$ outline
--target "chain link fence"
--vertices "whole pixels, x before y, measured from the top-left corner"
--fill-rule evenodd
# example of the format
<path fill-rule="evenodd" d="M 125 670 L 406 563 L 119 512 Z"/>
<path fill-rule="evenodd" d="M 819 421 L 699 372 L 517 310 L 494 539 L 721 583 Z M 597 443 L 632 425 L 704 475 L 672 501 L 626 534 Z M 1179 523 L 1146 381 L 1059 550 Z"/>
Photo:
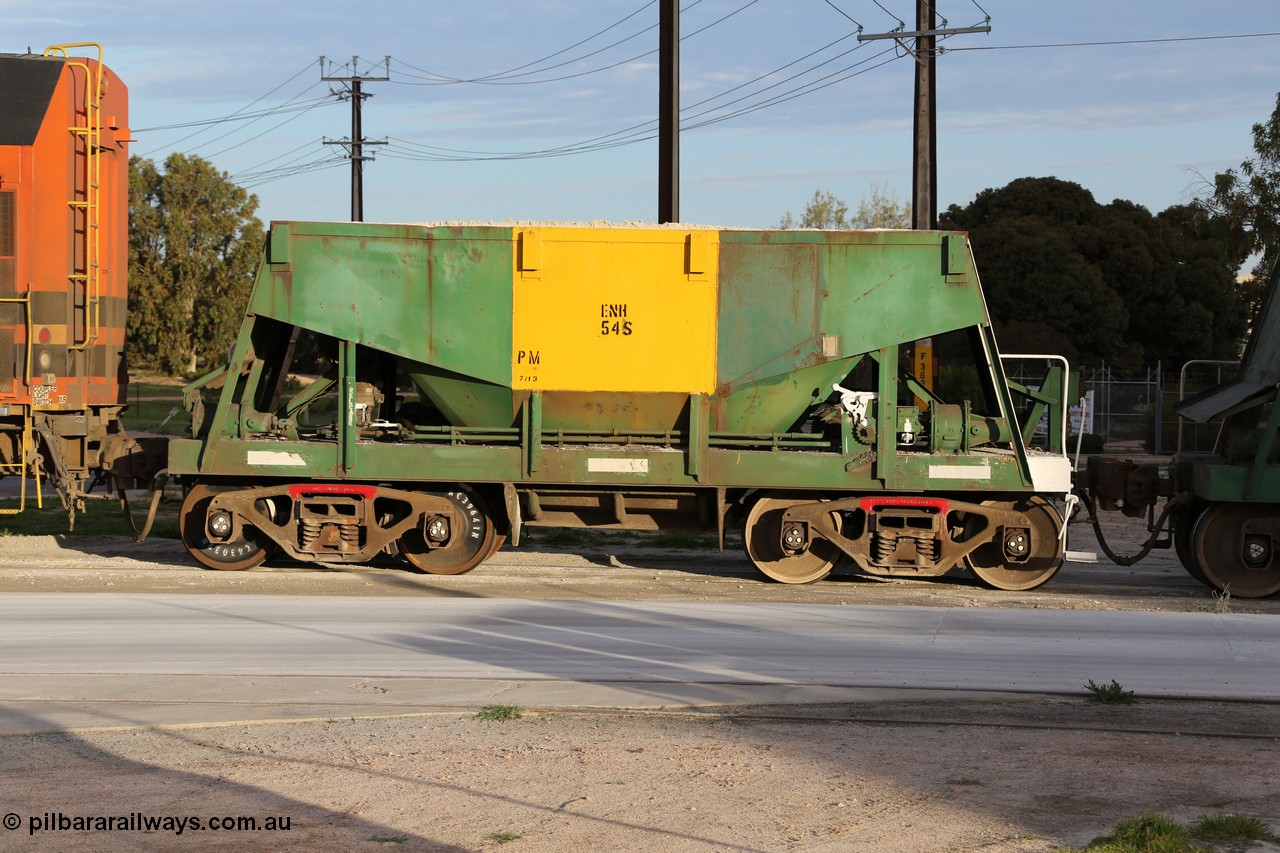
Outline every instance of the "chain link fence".
<path fill-rule="evenodd" d="M 1216 419 L 1206 424 L 1196 424 L 1178 416 L 1174 410 L 1178 402 L 1231 379 L 1238 368 L 1238 361 L 1193 360 L 1168 373 L 1161 363 L 1131 372 L 1104 365 L 1080 369 L 1080 393 L 1086 400 L 1083 422 L 1084 432 L 1097 436 L 1107 450 L 1168 455 L 1178 451 L 1212 451 L 1221 421 Z"/>

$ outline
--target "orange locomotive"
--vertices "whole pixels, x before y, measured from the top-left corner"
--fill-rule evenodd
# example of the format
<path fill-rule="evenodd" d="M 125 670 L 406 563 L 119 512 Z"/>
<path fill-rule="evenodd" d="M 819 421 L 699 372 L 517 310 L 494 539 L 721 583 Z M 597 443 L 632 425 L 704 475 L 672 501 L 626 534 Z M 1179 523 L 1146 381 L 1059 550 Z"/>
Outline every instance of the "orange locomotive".
<path fill-rule="evenodd" d="M 52 46 L 42 54 L 0 54 L 0 477 L 22 477 L 20 509 L 27 503 L 28 481 L 51 481 L 69 510 L 80 508 L 94 479 L 111 472 L 123 479 L 145 455 L 121 428 L 120 417 L 126 402 L 125 338 L 128 249 L 128 101 L 126 85 L 102 63 L 102 48 L 94 43 Z M 74 49 L 97 54 L 89 57 L 71 55 Z"/>

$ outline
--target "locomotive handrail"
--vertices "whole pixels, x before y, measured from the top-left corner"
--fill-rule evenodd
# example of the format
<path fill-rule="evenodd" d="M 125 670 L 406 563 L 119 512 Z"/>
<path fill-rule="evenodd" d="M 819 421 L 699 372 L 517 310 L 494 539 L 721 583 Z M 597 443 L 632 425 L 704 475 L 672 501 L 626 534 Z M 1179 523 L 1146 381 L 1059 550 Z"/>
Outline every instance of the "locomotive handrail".
<path fill-rule="evenodd" d="M 76 199 L 74 184 L 72 188 L 73 197 L 68 202 L 69 208 L 84 210 L 83 272 L 79 272 L 73 267 L 68 276 L 69 281 L 83 281 L 85 289 L 84 324 L 84 339 L 82 343 L 68 342 L 68 350 L 84 350 L 96 343 L 100 333 L 101 282 L 100 278 L 99 203 L 99 155 L 101 139 L 100 109 L 103 84 L 103 47 L 97 42 L 83 42 L 54 45 L 46 48 L 45 56 L 61 55 L 67 58 L 69 67 L 83 69 L 85 77 L 84 125 L 74 124 L 68 130 L 83 140 L 85 161 L 84 200 Z M 96 66 L 91 68 L 86 60 L 73 61 L 68 50 L 85 47 L 95 48 L 97 52 Z"/>
<path fill-rule="evenodd" d="M 0 509 L 0 516 L 21 514 L 25 509 L 27 490 L 27 462 L 29 454 L 33 448 L 32 429 L 32 418 L 25 418 L 19 451 L 20 461 L 12 463 L 0 463 L 0 469 L 14 469 L 20 479 L 19 506 L 15 509 Z M 43 500 L 42 485 L 40 479 L 40 469 L 37 464 L 33 469 L 35 485 L 37 508 L 43 508 Z"/>

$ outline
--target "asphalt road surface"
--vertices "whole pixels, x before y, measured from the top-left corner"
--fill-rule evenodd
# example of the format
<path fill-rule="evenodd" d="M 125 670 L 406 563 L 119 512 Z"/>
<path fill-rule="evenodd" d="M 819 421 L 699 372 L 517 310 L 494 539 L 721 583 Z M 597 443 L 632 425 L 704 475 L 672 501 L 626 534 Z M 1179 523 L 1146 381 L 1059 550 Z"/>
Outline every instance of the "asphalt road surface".
<path fill-rule="evenodd" d="M 627 704 L 654 705 L 678 702 L 693 685 L 713 689 L 719 702 L 735 691 L 807 688 L 918 688 L 949 691 L 1079 693 L 1087 681 L 1104 684 L 1113 679 L 1144 697 L 1280 700 L 1280 621 L 1264 615 L 778 604 L 603 602 L 484 599 L 433 600 L 335 596 L 32 594 L 6 596 L 0 603 L 0 697 L 33 699 L 31 685 L 69 678 L 80 700 L 92 700 L 92 678 L 152 683 L 146 694 L 159 703 L 216 697 L 221 702 L 257 695 L 262 682 L 310 679 L 310 703 L 345 702 L 352 683 L 407 678 L 422 688 L 426 681 L 478 684 L 483 689 L 530 682 L 608 686 L 633 695 Z M 208 677 L 214 693 L 194 686 Z M 588 697 L 563 704 L 594 704 Z"/>

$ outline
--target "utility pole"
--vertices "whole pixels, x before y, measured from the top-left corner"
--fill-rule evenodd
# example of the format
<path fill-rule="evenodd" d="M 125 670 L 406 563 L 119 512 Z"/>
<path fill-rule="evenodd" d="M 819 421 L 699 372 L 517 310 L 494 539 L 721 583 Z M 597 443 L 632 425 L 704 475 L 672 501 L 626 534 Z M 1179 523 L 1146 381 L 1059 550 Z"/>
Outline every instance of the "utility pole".
<path fill-rule="evenodd" d="M 918 231 L 937 228 L 936 107 L 936 39 L 940 36 L 968 33 L 990 32 L 990 25 L 960 28 L 938 27 L 936 21 L 935 0 L 916 0 L 916 31 L 897 30 L 889 33 L 858 35 L 859 42 L 880 39 L 892 39 L 916 61 L 915 90 L 913 117 L 913 164 L 912 227 Z M 908 44 L 907 39 L 913 39 L 915 44 Z"/>
<path fill-rule="evenodd" d="M 936 0 L 916 0 L 916 31 L 899 30 L 889 33 L 867 35 L 859 34 L 858 41 L 892 39 L 916 61 L 913 115 L 913 176 L 911 214 L 913 230 L 936 230 L 938 223 L 937 215 L 936 76 L 937 37 L 965 33 L 990 32 L 989 22 L 981 26 L 960 28 L 938 27 L 935 8 Z M 937 369 L 932 337 L 913 342 L 910 347 L 913 373 L 926 388 L 933 388 Z M 928 409 L 928 402 L 918 397 L 915 403 L 922 409 Z M 906 39 L 914 39 L 914 45 L 908 45 Z"/>
<path fill-rule="evenodd" d="M 921 35 L 916 40 L 916 67 L 914 97 L 913 136 L 912 228 L 916 230 L 934 230 L 937 226 L 936 117 L 936 13 L 932 4 L 926 0 L 918 0 L 916 26 Z"/>
<path fill-rule="evenodd" d="M 340 140 L 324 140 L 325 145 L 340 145 L 344 147 L 351 162 L 351 221 L 363 222 L 363 161 L 374 157 L 364 155 L 364 145 L 387 145 L 387 140 L 370 140 L 363 137 L 361 118 L 361 106 L 364 99 L 373 96 L 362 91 L 362 83 L 366 81 L 389 81 L 389 56 L 384 58 L 384 71 L 380 76 L 370 73 L 360 74 L 358 68 L 359 58 L 353 56 L 349 67 L 345 65 L 336 67 L 330 62 L 327 66 L 325 57 L 320 56 L 322 81 L 344 83 L 344 90 L 338 94 L 340 99 L 349 99 L 352 105 L 351 134 L 349 138 Z"/>
<path fill-rule="evenodd" d="M 679 88 L 679 0 L 660 0 L 659 49 L 659 166 L 658 223 L 679 222 L 679 123 L 680 119 Z"/>

